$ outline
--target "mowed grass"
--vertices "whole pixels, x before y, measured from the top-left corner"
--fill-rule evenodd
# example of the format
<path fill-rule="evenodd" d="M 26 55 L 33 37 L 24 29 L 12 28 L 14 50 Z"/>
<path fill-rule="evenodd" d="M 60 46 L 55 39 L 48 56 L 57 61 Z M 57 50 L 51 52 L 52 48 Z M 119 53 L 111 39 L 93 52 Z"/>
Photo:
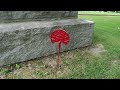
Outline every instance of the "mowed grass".
<path fill-rule="evenodd" d="M 78 14 L 91 14 L 98 15 L 96 14 L 103 15 L 120 15 L 120 13 L 114 12 L 109 11 L 109 12 L 96 11 L 79 11 Z"/>
<path fill-rule="evenodd" d="M 79 16 L 80 19 L 84 19 L 91 20 L 95 22 L 95 26 L 94 30 L 93 41 L 92 47 L 96 47 L 97 44 L 102 44 L 104 47 L 105 50 L 107 50 L 99 55 L 94 55 L 88 52 L 89 50 L 86 48 L 81 49 L 77 49 L 70 51 L 62 53 L 61 52 L 61 56 L 63 61 L 63 68 L 59 70 L 57 70 L 54 68 L 48 67 L 47 68 L 43 62 L 48 60 L 49 61 L 56 61 L 57 59 L 57 54 L 46 57 L 35 59 L 37 60 L 32 60 L 27 62 L 21 63 L 17 65 L 2 67 L 0 69 L 0 75 L 2 78 L 13 79 L 19 79 L 23 78 L 24 79 L 28 78 L 39 79 L 82 79 L 119 79 L 120 77 L 120 16 L 81 16 L 83 15 Z"/>
<path fill-rule="evenodd" d="M 105 54 L 101 56 L 102 57 L 95 60 L 95 62 L 91 63 L 92 64 L 95 63 L 93 66 L 90 66 L 90 68 L 92 68 L 93 67 L 95 71 L 94 73 L 97 73 L 95 76 L 96 76 L 97 78 L 120 78 L 120 16 L 79 16 L 79 18 L 91 20 L 95 22 L 95 28 L 94 28 L 94 44 L 99 43 L 103 44 L 106 50 L 108 51 Z M 96 67 L 100 67 L 98 68 L 98 71 L 101 71 L 97 73 L 97 69 L 95 69 Z M 101 63 L 100 66 L 99 66 L 99 63 Z M 92 71 L 92 69 L 89 70 Z M 99 74 L 98 76 L 97 74 Z M 99 73 L 102 72 L 102 73 Z M 96 61 L 97 60 L 97 62 Z"/>

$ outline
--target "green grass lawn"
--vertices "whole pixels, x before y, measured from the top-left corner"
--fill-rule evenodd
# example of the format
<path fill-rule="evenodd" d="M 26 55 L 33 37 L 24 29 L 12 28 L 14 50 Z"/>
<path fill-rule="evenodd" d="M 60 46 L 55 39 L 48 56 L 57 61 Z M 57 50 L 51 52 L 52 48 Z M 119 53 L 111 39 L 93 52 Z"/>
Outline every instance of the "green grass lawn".
<path fill-rule="evenodd" d="M 107 15 L 120 15 L 120 13 L 112 12 L 109 11 L 109 12 L 95 11 L 79 11 L 78 14 L 92 14 L 97 15 L 95 14 Z"/>
<path fill-rule="evenodd" d="M 37 59 L 33 61 L 29 61 L 15 66 L 13 71 L 9 71 L 12 70 L 7 68 L 12 66 L 4 67 L 3 66 L 0 70 L 0 76 L 4 75 L 2 76 L 5 78 L 40 78 L 38 79 L 44 78 L 42 79 L 54 78 L 77 79 L 117 79 L 115 78 L 120 79 L 120 16 L 81 16 L 83 15 L 79 16 L 80 19 L 84 19 L 91 20 L 95 22 L 94 35 L 93 43 L 92 47 L 95 47 L 97 43 L 98 44 L 102 44 L 104 47 L 106 51 L 107 52 L 101 53 L 101 54 L 97 56 L 93 55 L 92 54 L 85 51 L 87 49 L 77 49 L 75 50 L 62 53 L 61 54 L 64 66 L 64 67 L 62 70 L 58 71 L 52 68 L 46 68 L 42 61 L 47 60 L 57 60 L 57 54 L 42 58 Z"/>
<path fill-rule="evenodd" d="M 97 59 L 92 59 L 92 62 L 90 64 L 86 65 L 86 69 L 85 72 L 90 74 L 87 74 L 89 78 L 120 78 L 120 16 L 79 16 L 79 18 L 84 19 L 86 19 L 91 20 L 95 22 L 94 35 L 94 41 L 93 39 L 94 44 L 100 43 L 104 45 L 104 46 L 107 51 L 105 54 L 100 57 L 96 58 Z M 88 70 L 90 71 L 87 72 L 87 70 Z M 87 78 L 86 75 L 85 78 Z"/>

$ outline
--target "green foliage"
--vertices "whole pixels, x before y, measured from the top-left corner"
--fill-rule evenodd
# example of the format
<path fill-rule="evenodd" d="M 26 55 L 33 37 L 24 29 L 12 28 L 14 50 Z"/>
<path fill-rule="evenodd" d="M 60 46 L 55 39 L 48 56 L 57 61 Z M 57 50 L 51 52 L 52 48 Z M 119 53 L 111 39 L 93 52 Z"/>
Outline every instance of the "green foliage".
<path fill-rule="evenodd" d="M 39 77 L 46 77 L 44 76 L 49 75 L 49 73 L 48 72 L 38 71 L 37 70 L 36 75 Z"/>
<path fill-rule="evenodd" d="M 22 68 L 21 67 L 20 64 L 15 64 L 15 68 L 18 69 Z"/>

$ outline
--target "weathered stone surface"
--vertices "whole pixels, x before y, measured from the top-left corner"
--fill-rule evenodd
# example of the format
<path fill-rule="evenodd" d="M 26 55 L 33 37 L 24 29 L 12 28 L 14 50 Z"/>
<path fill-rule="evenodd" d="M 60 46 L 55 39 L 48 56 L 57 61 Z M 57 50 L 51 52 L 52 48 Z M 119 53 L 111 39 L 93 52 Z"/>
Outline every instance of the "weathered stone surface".
<path fill-rule="evenodd" d="M 64 19 L 71 18 L 77 18 L 78 12 L 76 11 L 0 11 L 0 22 L 6 22 L 19 21 L 34 20 L 46 20 L 59 19 L 63 19 L 66 18 Z"/>
<path fill-rule="evenodd" d="M 81 20 L 77 19 L 66 19 L 68 20 L 63 20 L 45 21 L 38 21 L 26 22 L 10 23 L 0 24 L 0 66 L 13 63 L 24 61 L 32 59 L 43 56 L 46 56 L 52 54 L 57 53 L 57 43 L 53 44 L 51 43 L 50 36 L 53 29 L 60 28 L 65 29 L 68 33 L 70 37 L 70 41 L 68 45 L 68 46 L 61 44 L 61 52 L 74 49 L 76 48 L 83 47 L 90 45 L 91 45 L 92 41 L 93 28 L 94 24 L 92 21 Z"/>

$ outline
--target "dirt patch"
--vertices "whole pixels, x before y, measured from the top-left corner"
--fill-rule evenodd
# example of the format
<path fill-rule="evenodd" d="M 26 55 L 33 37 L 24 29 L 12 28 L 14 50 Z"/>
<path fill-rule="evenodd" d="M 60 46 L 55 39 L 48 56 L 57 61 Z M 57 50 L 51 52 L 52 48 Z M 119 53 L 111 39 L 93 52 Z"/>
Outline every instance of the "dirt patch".
<path fill-rule="evenodd" d="M 58 58 L 56 54 L 56 56 L 52 55 L 53 56 L 49 56 L 42 59 L 43 66 L 44 64 L 47 69 L 48 67 L 51 68 L 55 68 L 57 65 L 56 61 Z"/>
<path fill-rule="evenodd" d="M 51 68 L 56 68 L 57 64 L 56 61 L 50 61 L 52 60 L 48 61 L 44 61 L 44 64 L 47 69 L 48 67 Z"/>
<path fill-rule="evenodd" d="M 95 47 L 90 47 L 88 51 L 88 53 L 92 54 L 93 55 L 97 56 L 106 51 L 104 48 L 105 47 L 101 44 L 96 44 Z"/>
<path fill-rule="evenodd" d="M 0 79 L 5 79 L 6 75 L 0 75 Z"/>
<path fill-rule="evenodd" d="M 74 59 L 76 57 L 75 54 L 76 50 L 70 50 L 72 51 L 68 51 L 61 54 L 61 57 L 63 57 L 69 60 Z"/>
<path fill-rule="evenodd" d="M 117 65 L 119 61 L 120 60 L 112 60 L 111 66 L 117 66 Z"/>
<path fill-rule="evenodd" d="M 80 48 L 80 52 L 83 57 L 85 54 L 85 58 L 87 56 L 92 56 L 90 55 L 95 56 L 99 56 L 103 53 L 106 52 L 106 51 L 103 45 L 101 44 L 96 44 L 95 46 L 91 46 L 83 48 Z"/>

